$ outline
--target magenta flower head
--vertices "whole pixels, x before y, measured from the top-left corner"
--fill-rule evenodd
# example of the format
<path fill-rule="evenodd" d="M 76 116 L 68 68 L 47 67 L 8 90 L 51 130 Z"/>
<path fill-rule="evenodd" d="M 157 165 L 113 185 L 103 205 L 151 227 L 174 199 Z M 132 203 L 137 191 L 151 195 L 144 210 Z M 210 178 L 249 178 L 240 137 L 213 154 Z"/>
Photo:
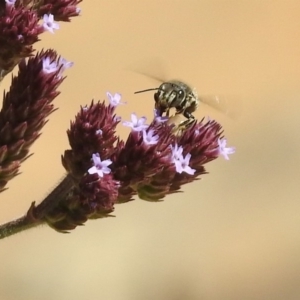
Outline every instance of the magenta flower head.
<path fill-rule="evenodd" d="M 121 95 L 107 93 L 109 104 L 107 105 L 103 102 L 92 103 L 89 107 L 82 107 L 67 133 L 69 138 L 71 149 L 66 150 L 62 158 L 62 162 L 73 182 L 73 187 L 65 199 L 61 201 L 45 217 L 50 226 L 59 231 L 66 231 L 81 225 L 89 219 L 106 217 L 113 211 L 115 203 L 122 203 L 132 200 L 135 195 L 142 199 L 149 201 L 160 201 L 167 195 L 179 191 L 182 185 L 193 181 L 206 172 L 203 165 L 221 155 L 227 156 L 235 151 L 231 148 L 227 148 L 222 135 L 222 128 L 217 122 L 210 120 L 197 122 L 178 133 L 174 124 L 165 121 L 165 117 L 158 119 L 156 115 L 149 126 L 145 117 L 138 117 L 135 113 L 131 114 L 131 121 L 122 122 L 123 126 L 130 127 L 131 131 L 126 141 L 120 140 L 116 134 L 116 127 L 120 122 L 120 118 L 115 115 L 115 108 L 121 104 Z"/>

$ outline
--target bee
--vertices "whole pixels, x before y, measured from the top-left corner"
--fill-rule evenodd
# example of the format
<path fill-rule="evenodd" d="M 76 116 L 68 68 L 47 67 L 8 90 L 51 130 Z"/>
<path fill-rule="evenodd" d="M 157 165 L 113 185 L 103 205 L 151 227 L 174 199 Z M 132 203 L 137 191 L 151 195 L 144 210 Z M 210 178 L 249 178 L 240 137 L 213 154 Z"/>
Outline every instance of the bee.
<path fill-rule="evenodd" d="M 170 111 L 173 107 L 175 110 L 175 115 L 181 114 L 187 119 L 179 123 L 179 128 L 185 129 L 193 124 L 196 120 L 193 114 L 197 109 L 199 101 L 196 91 L 186 84 L 181 81 L 177 80 L 170 80 L 172 81 L 163 82 L 158 88 L 154 88 L 138 91 L 134 94 L 150 91 L 156 90 L 156 93 L 154 94 L 155 106 L 157 116 L 165 116 L 169 117 Z"/>

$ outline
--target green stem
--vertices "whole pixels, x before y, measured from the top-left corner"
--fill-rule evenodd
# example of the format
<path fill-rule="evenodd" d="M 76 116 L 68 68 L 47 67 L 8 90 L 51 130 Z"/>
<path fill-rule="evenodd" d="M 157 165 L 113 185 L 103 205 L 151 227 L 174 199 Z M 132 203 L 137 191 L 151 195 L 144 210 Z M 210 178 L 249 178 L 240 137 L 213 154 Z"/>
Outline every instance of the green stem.
<path fill-rule="evenodd" d="M 0 225 L 0 239 L 7 237 L 20 232 L 37 226 L 45 223 L 44 216 L 50 211 L 57 206 L 60 201 L 65 198 L 74 185 L 72 178 L 67 174 L 61 181 L 45 199 L 36 207 L 34 201 L 27 213 L 27 214 L 15 220 Z"/>
<path fill-rule="evenodd" d="M 0 228 L 0 239 L 7 237 L 20 232 L 37 226 L 42 224 L 44 222 L 40 220 L 39 222 L 37 221 L 33 222 L 29 219 L 27 215 L 26 215 L 19 218 L 17 219 L 6 223 L 1 225 Z"/>

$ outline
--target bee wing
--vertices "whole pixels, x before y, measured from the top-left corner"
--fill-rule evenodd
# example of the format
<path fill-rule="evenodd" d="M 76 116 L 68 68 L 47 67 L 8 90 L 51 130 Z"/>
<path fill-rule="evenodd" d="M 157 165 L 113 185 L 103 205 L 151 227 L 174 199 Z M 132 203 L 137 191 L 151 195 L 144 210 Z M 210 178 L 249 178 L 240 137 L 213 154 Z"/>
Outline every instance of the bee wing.
<path fill-rule="evenodd" d="M 167 78 L 166 73 L 166 65 L 164 61 L 161 58 L 157 57 L 152 57 L 150 58 L 146 58 L 141 61 L 133 63 L 126 68 L 128 70 L 145 76 L 159 82 L 160 84 L 165 81 L 166 81 Z"/>
<path fill-rule="evenodd" d="M 218 111 L 223 113 L 233 119 L 234 119 L 238 118 L 241 114 L 242 110 L 242 102 L 241 98 L 233 95 L 202 95 L 198 97 L 199 101 L 217 110 Z"/>

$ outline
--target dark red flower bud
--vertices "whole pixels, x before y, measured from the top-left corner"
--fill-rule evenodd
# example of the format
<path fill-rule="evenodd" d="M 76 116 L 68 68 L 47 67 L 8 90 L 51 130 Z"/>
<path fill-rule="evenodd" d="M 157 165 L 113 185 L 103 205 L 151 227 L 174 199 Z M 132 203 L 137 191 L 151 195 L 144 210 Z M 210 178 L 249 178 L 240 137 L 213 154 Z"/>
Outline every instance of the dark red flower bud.
<path fill-rule="evenodd" d="M 207 173 L 203 165 L 219 157 L 219 146 L 218 142 L 222 133 L 222 128 L 220 124 L 212 120 L 205 122 L 203 120 L 195 123 L 184 131 L 181 136 L 177 137 L 177 144 L 183 148 L 183 155 L 190 154 L 191 156 L 189 163 L 189 165 L 195 172 L 191 175 L 184 172 L 182 173 L 176 173 L 174 178 L 170 187 L 170 192 L 178 191 L 182 185 L 193 181 L 197 179 L 200 175 Z"/>
<path fill-rule="evenodd" d="M 38 24 L 39 18 L 36 13 L 21 6 L 6 5 L 5 9 L 1 9 L 0 13 L 0 78 L 3 77 L 8 73 L 19 63 L 21 59 L 32 55 L 33 49 L 32 45 L 39 40 L 38 37 L 44 30 L 42 25 Z"/>
<path fill-rule="evenodd" d="M 37 1 L 37 3 L 35 3 L 34 7 L 37 11 L 38 16 L 42 18 L 44 14 L 50 14 L 54 15 L 54 19 L 57 21 L 70 21 L 70 18 L 73 17 L 78 16 L 80 13 L 80 9 L 76 6 L 83 0 L 45 0 L 41 1 Z"/>
<path fill-rule="evenodd" d="M 173 164 L 171 160 L 171 154 L 172 154 L 170 146 L 174 140 L 175 137 L 171 134 L 172 126 L 162 123 L 153 122 L 146 130 L 140 131 L 132 131 L 128 137 L 126 143 L 118 144 L 117 151 L 112 159 L 113 160 L 112 171 L 116 179 L 120 181 L 121 185 L 119 192 L 119 202 L 129 201 L 133 195 L 137 193 L 141 196 L 143 187 L 150 181 L 152 177 L 159 173 L 164 169 L 169 170 L 169 166 Z"/>
<path fill-rule="evenodd" d="M 63 59 L 59 57 L 55 51 L 51 50 L 39 52 L 35 57 L 28 58 L 28 62 L 24 59 L 20 62 L 18 75 L 13 77 L 11 86 L 9 91 L 4 94 L 3 106 L 0 112 L 0 165 L 6 169 L 12 164 L 18 168 L 21 161 L 27 157 L 31 145 L 40 135 L 40 131 L 47 122 L 47 118 L 55 109 L 52 103 L 55 97 L 59 95 L 57 89 L 63 80 L 62 71 L 69 65 Z M 10 179 L 18 171 L 8 174 L 2 169 L 0 169 L 0 177 L 6 180 Z"/>
<path fill-rule="evenodd" d="M 119 183 L 115 180 L 113 178 L 111 174 L 107 174 L 101 178 L 96 174 L 88 174 L 83 177 L 78 187 L 74 187 L 65 200 L 61 202 L 50 212 L 46 215 L 45 219 L 50 226 L 58 231 L 63 232 L 73 229 L 77 226 L 82 225 L 89 219 L 95 219 L 108 217 L 110 213 L 114 211 L 114 205 L 118 196 Z"/>
<path fill-rule="evenodd" d="M 106 106 L 104 102 L 93 103 L 88 107 L 82 107 L 80 111 L 75 118 L 75 122 L 71 122 L 70 128 L 67 132 L 70 145 L 73 150 L 67 150 L 62 158 L 64 167 L 73 177 L 80 178 L 86 173 L 91 164 L 92 153 L 99 153 L 102 159 L 106 159 L 112 156 L 115 150 L 114 143 L 119 139 L 115 134 L 116 127 L 120 120 L 118 119 L 114 113 L 116 107 L 111 105 Z"/>

